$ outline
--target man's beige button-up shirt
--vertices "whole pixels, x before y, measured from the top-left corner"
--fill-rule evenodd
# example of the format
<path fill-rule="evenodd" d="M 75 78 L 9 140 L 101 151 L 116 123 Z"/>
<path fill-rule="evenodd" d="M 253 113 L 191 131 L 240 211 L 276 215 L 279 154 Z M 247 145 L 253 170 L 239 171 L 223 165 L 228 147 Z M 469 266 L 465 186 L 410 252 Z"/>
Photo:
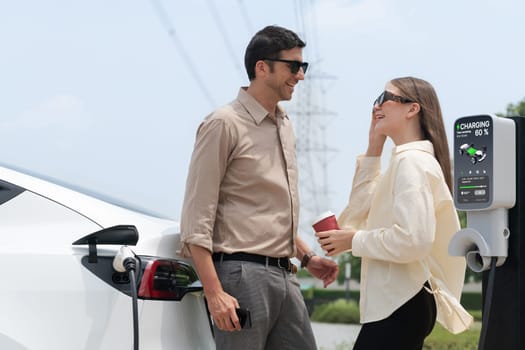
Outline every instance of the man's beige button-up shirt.
<path fill-rule="evenodd" d="M 298 212 L 297 168 L 295 153 L 295 138 L 291 122 L 280 107 L 273 121 L 269 114 L 254 98 L 241 87 L 236 100 L 209 115 L 199 127 L 191 160 L 181 218 L 181 255 L 191 256 L 187 244 L 199 245 L 213 252 L 244 252 L 276 257 L 291 256 L 295 254 L 294 238 L 297 232 Z"/>

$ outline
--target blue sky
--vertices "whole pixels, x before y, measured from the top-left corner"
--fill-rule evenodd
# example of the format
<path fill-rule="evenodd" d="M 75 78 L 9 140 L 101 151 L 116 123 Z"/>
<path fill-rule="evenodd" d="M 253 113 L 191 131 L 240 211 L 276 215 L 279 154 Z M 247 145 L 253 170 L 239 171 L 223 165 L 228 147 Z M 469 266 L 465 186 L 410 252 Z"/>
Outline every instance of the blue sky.
<path fill-rule="evenodd" d="M 248 83 L 242 65 L 245 46 L 255 31 L 271 23 L 295 29 L 308 43 L 303 57 L 311 63 L 307 77 L 315 95 L 315 104 L 332 113 L 322 117 L 326 137 L 323 143 L 336 151 L 329 154 L 326 174 L 330 191 L 329 201 L 320 205 L 339 213 L 345 205 L 354 169 L 355 157 L 366 149 L 369 116 L 372 102 L 392 77 L 411 75 L 428 80 L 434 85 L 440 98 L 449 132 L 456 118 L 468 115 L 503 112 L 508 103 L 516 103 L 525 97 L 523 64 L 525 28 L 525 2 L 518 0 L 475 0 L 433 2 L 412 0 L 342 0 L 304 1 L 200 0 L 186 1 L 164 0 L 92 0 L 88 1 L 56 0 L 19 0 L 0 3 L 0 94 L 0 161 L 42 173 L 125 200 L 178 219 L 183 197 L 186 175 L 197 126 L 211 110 L 233 99 L 239 87 Z M 300 106 L 285 103 L 292 119 Z"/>

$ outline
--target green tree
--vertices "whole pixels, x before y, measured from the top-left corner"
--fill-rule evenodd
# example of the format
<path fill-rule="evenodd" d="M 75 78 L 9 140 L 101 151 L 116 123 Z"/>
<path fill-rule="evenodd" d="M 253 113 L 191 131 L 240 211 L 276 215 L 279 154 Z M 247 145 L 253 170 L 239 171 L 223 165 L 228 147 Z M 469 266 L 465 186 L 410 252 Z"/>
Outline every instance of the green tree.
<path fill-rule="evenodd" d="M 521 101 L 515 104 L 509 103 L 506 108 L 506 112 L 502 113 L 497 113 L 495 114 L 501 117 L 521 116 L 525 116 L 525 99 L 524 97 Z"/>

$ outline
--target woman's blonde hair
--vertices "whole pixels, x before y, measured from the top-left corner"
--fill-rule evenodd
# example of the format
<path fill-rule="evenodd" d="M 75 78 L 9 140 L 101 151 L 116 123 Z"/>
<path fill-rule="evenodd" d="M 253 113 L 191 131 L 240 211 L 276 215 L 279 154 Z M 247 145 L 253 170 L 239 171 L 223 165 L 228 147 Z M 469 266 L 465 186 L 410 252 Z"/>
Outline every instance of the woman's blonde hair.
<path fill-rule="evenodd" d="M 412 77 L 402 77 L 391 80 L 391 84 L 398 88 L 402 96 L 407 98 L 419 104 L 420 108 L 419 116 L 421 128 L 425 139 L 430 141 L 433 145 L 436 159 L 440 165 L 444 175 L 445 180 L 452 194 L 452 180 L 450 155 L 442 113 L 437 95 L 431 84 L 424 80 Z"/>

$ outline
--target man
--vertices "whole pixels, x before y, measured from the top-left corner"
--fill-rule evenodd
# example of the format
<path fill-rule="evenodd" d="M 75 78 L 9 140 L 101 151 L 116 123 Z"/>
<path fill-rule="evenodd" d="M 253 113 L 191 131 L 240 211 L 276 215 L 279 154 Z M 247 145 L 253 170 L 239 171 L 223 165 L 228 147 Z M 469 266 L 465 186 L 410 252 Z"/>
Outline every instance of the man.
<path fill-rule="evenodd" d="M 217 349 L 317 349 L 304 302 L 290 257 L 296 256 L 311 274 L 323 280 L 325 287 L 336 279 L 338 268 L 335 262 L 315 255 L 297 234 L 299 204 L 298 200 L 295 140 L 291 123 L 284 111 L 277 105 L 279 101 L 291 99 L 295 86 L 304 77 L 308 64 L 302 60 L 302 48 L 306 45 L 293 31 L 275 26 L 268 26 L 255 34 L 245 52 L 245 64 L 250 82 L 249 86 L 241 88 L 236 99 L 229 104 L 213 112 L 199 127 L 189 170 L 181 223 L 181 254 L 191 256 L 203 286 L 208 305 L 214 324 Z M 251 315 L 251 329 L 247 324 L 243 329 L 236 313 L 237 308 L 248 309 Z"/>

